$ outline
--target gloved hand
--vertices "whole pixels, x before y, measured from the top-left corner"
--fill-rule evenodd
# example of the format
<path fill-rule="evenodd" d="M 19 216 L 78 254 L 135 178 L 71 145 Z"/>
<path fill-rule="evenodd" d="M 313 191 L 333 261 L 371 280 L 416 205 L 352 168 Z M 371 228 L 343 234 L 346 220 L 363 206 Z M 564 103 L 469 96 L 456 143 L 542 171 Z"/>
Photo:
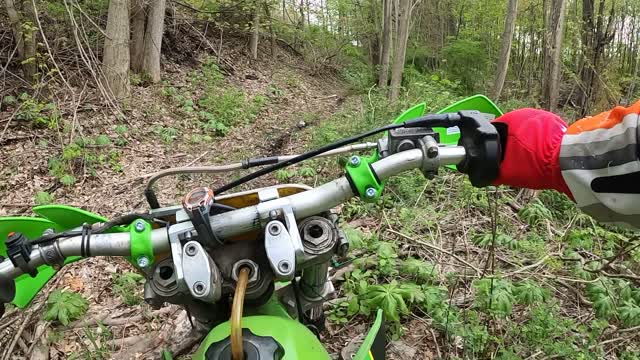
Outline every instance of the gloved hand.
<path fill-rule="evenodd" d="M 571 193 L 562 176 L 559 161 L 559 156 L 562 139 L 567 129 L 567 124 L 558 116 L 550 112 L 535 109 L 525 108 L 507 113 L 492 122 L 497 129 L 501 137 L 503 159 L 500 165 L 499 176 L 494 181 L 494 185 L 506 185 L 534 189 L 554 189 L 572 197 Z"/>

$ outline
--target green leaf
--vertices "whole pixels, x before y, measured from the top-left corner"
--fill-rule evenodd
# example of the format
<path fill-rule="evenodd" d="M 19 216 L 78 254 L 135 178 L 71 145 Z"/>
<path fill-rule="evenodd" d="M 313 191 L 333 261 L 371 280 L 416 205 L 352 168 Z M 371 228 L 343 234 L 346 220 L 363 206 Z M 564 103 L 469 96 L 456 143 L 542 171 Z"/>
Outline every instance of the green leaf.
<path fill-rule="evenodd" d="M 608 318 L 615 314 L 616 309 L 613 300 L 610 296 L 601 296 L 594 301 L 593 306 L 595 310 L 597 316 L 601 318 Z"/>
<path fill-rule="evenodd" d="M 60 308 L 58 315 L 58 319 L 62 325 L 68 325 L 69 321 L 69 316 L 68 311 L 66 308 L 62 308 L 61 310 Z"/>
<path fill-rule="evenodd" d="M 69 174 L 65 174 L 60 178 L 60 182 L 65 186 L 69 186 L 73 185 L 76 181 L 76 178 L 73 176 Z"/>
<path fill-rule="evenodd" d="M 111 139 L 106 135 L 101 135 L 97 136 L 95 141 L 96 145 L 103 146 L 111 144 Z"/>
<path fill-rule="evenodd" d="M 382 258 L 393 258 L 397 257 L 397 255 L 395 245 L 389 242 L 380 242 L 377 249 L 377 255 Z"/>
<path fill-rule="evenodd" d="M 79 294 L 70 291 L 56 290 L 50 294 L 47 300 L 47 310 L 45 314 L 45 319 L 49 321 L 59 321 L 61 324 L 66 325 L 71 321 L 77 320 L 79 318 L 88 310 L 88 302 Z"/>
<path fill-rule="evenodd" d="M 422 260 L 410 257 L 402 262 L 401 269 L 402 273 L 415 278 L 418 282 L 424 282 L 433 281 L 437 279 L 438 274 L 436 270 L 435 265 L 426 262 Z"/>
<path fill-rule="evenodd" d="M 528 280 L 517 284 L 514 288 L 513 292 L 517 301 L 520 303 L 527 305 L 530 305 L 543 302 L 549 297 L 549 293 L 546 289 L 542 288 L 532 281 Z"/>
<path fill-rule="evenodd" d="M 51 204 L 54 200 L 54 196 L 48 193 L 49 192 L 39 191 L 40 192 L 36 193 L 35 200 L 36 205 L 41 206 L 39 205 L 44 205 Z"/>
<path fill-rule="evenodd" d="M 640 306 L 631 301 L 626 301 L 619 309 L 620 319 L 625 326 L 630 327 L 634 327 L 640 325 Z"/>
<path fill-rule="evenodd" d="M 358 313 L 360 309 L 359 303 L 357 297 L 352 297 L 354 298 L 351 298 L 348 304 L 347 310 L 347 314 L 350 316 L 352 316 Z"/>

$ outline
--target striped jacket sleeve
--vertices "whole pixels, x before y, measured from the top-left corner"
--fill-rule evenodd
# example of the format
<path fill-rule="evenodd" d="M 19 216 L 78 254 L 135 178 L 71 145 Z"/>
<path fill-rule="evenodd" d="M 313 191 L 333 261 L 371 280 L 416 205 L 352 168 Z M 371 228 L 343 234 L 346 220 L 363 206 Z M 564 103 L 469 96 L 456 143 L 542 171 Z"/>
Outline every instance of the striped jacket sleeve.
<path fill-rule="evenodd" d="M 639 128 L 640 100 L 629 108 L 617 107 L 610 111 L 577 121 L 569 127 L 562 141 L 559 159 L 562 175 L 579 207 L 585 212 L 601 222 L 640 228 L 640 166 L 638 141 L 640 133 Z"/>

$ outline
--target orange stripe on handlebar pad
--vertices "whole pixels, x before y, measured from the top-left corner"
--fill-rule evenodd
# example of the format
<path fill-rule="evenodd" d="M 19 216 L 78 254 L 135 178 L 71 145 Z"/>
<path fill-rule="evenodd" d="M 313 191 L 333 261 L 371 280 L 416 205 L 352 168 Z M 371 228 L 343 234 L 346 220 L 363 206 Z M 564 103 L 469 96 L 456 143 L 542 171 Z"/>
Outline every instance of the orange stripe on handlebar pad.
<path fill-rule="evenodd" d="M 620 106 L 616 107 L 610 111 L 604 112 L 592 117 L 588 117 L 580 120 L 571 125 L 567 130 L 567 134 L 572 135 L 581 134 L 579 133 L 600 129 L 609 129 L 622 122 L 624 117 L 629 114 L 636 113 L 640 113 L 640 101 L 627 108 Z"/>

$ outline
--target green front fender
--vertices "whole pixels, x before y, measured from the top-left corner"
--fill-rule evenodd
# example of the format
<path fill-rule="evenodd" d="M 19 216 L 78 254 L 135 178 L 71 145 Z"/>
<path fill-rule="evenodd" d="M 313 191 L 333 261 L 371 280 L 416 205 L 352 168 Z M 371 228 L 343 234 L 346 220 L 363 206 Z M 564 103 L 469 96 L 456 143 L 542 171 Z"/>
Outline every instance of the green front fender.
<path fill-rule="evenodd" d="M 33 210 L 39 217 L 0 217 L 0 255 L 6 256 L 6 251 L 5 240 L 10 232 L 20 232 L 30 239 L 39 238 L 46 229 L 53 229 L 57 232 L 68 230 L 80 226 L 84 223 L 89 223 L 104 222 L 108 220 L 95 214 L 73 207 L 62 205 L 47 205 L 35 207 Z M 14 305 L 20 308 L 26 307 L 37 294 L 53 276 L 57 271 L 48 265 L 43 265 L 38 268 L 38 274 L 33 278 L 26 274 L 22 275 L 16 279 L 16 295 L 13 302 Z M 73 257 L 66 260 L 65 264 L 79 259 L 79 257 Z"/>

